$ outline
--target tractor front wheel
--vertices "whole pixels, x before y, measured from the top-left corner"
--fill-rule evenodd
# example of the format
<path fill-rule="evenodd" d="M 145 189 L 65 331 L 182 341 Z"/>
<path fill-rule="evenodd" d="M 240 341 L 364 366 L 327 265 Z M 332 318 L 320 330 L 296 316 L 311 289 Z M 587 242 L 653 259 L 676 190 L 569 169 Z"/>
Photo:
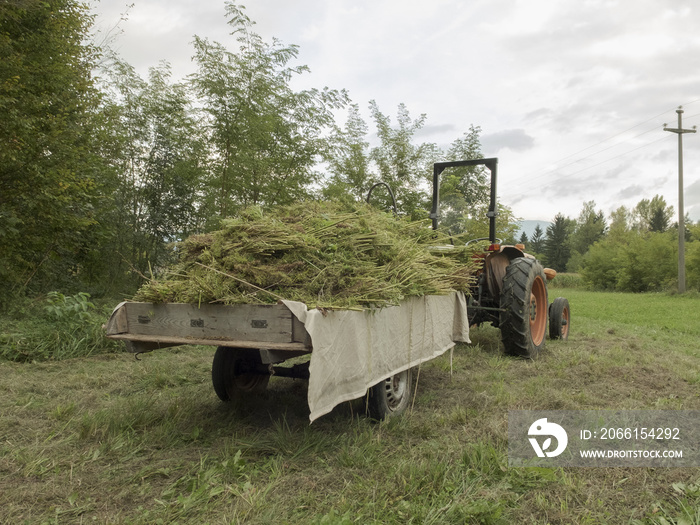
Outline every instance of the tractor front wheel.
<path fill-rule="evenodd" d="M 557 297 L 549 307 L 549 320 L 550 326 L 549 333 L 551 339 L 560 339 L 564 341 L 568 339 L 570 319 L 570 309 L 568 300 L 563 297 Z"/>
<path fill-rule="evenodd" d="M 546 283 L 546 279 L 543 268 L 536 259 L 525 257 L 520 257 L 512 260 L 506 269 L 501 289 L 500 302 L 501 311 L 499 322 L 502 340 L 507 354 L 529 358 L 535 358 L 539 351 L 544 345 L 547 327 L 548 313 L 548 303 Z"/>

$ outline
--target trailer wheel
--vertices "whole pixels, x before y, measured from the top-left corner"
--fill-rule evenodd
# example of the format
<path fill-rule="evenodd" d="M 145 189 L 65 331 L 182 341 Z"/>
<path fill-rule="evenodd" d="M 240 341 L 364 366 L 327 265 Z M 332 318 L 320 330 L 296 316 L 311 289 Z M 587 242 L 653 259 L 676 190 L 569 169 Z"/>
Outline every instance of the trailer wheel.
<path fill-rule="evenodd" d="M 537 260 L 525 257 L 520 257 L 512 260 L 506 269 L 500 297 L 500 305 L 503 310 L 500 314 L 499 325 L 506 353 L 512 355 L 529 358 L 536 357 L 540 349 L 544 346 L 548 316 L 548 305 L 546 280 L 543 268 Z"/>
<path fill-rule="evenodd" d="M 249 370 L 262 363 L 259 351 L 252 349 L 243 349 L 218 346 L 212 364 L 212 381 L 215 392 L 222 401 L 230 401 L 238 398 L 243 393 L 264 391 L 269 381 L 269 376 L 250 372 Z"/>
<path fill-rule="evenodd" d="M 568 299 L 561 297 L 557 297 L 549 307 L 549 335 L 551 339 L 559 339 L 566 341 L 568 338 L 570 322 L 570 311 Z"/>
<path fill-rule="evenodd" d="M 367 395 L 367 411 L 370 418 L 380 421 L 385 419 L 393 415 L 397 415 L 403 412 L 409 406 L 414 379 L 413 370 L 409 369 L 390 377 L 371 387 L 370 388 Z"/>

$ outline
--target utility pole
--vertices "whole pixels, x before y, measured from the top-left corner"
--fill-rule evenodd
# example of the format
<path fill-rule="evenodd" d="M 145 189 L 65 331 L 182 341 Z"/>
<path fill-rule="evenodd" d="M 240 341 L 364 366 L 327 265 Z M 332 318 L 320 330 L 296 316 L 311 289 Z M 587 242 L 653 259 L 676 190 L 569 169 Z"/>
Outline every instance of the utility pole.
<path fill-rule="evenodd" d="M 684 211 L 683 169 L 683 161 L 682 138 L 683 134 L 688 133 L 696 133 L 696 126 L 691 129 L 683 129 L 682 124 L 682 118 L 683 110 L 681 105 L 676 111 L 678 115 L 678 128 L 668 128 L 664 123 L 664 130 L 678 134 L 678 176 L 679 180 L 678 191 L 679 196 L 678 200 L 679 214 L 678 226 L 679 228 L 679 243 L 678 266 L 678 289 L 679 293 L 684 293 L 686 288 L 685 277 L 685 234 Z"/>

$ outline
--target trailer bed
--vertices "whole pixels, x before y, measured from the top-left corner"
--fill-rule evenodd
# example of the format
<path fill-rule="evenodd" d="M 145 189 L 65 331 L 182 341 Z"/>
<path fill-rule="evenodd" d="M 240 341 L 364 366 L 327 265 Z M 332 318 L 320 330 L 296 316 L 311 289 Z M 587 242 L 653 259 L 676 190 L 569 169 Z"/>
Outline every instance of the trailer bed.
<path fill-rule="evenodd" d="M 224 401 L 264 390 L 271 375 L 308 379 L 308 401 L 311 421 L 329 412 L 340 403 L 361 397 L 371 388 L 376 394 L 394 399 L 400 394 L 404 408 L 411 394 L 410 369 L 442 354 L 457 342 L 469 342 L 465 294 L 453 291 L 450 295 L 409 297 L 396 306 L 369 308 L 358 311 L 309 309 L 303 302 L 285 301 L 275 305 L 165 304 L 125 302 L 116 307 L 105 327 L 108 338 L 125 341 L 132 351 L 139 353 L 179 345 L 211 345 L 217 347 L 212 366 L 212 379 L 216 394 Z M 285 368 L 277 366 L 287 360 L 304 354 L 310 355 L 308 361 Z M 393 412 L 394 407 L 386 408 L 375 417 L 382 418 Z"/>

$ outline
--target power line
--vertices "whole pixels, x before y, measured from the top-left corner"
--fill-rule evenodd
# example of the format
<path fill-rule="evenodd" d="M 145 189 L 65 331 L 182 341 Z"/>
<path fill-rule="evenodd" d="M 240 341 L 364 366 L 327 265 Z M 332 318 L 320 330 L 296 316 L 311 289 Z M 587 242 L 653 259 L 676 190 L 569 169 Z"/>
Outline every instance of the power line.
<path fill-rule="evenodd" d="M 579 163 L 595 156 L 622 145 L 630 140 L 634 140 L 658 129 L 657 126 L 632 137 L 627 141 L 614 144 L 593 154 L 555 168 L 543 174 L 531 177 L 528 180 L 527 177 L 519 177 L 516 181 L 523 178 L 523 182 L 516 182 L 512 184 L 515 186 L 522 186 L 529 183 L 534 180 L 542 178 L 553 173 L 559 172 L 568 167 Z M 568 175 L 573 175 L 600 165 L 610 161 L 647 146 L 659 142 L 657 140 L 642 146 L 603 161 L 594 165 L 588 166 L 576 172 L 567 174 Z"/>
<path fill-rule="evenodd" d="M 604 160 L 596 164 L 588 166 L 572 173 L 563 174 L 562 177 L 572 177 L 587 170 L 600 166 L 609 162 L 625 156 L 636 151 L 646 148 L 662 141 L 668 137 L 664 136 L 662 137 L 640 146 L 632 149 L 620 154 L 610 158 Z M 529 190 L 519 192 L 519 195 L 530 194 L 537 190 L 537 187 L 533 187 Z"/>
<path fill-rule="evenodd" d="M 570 176 L 578 174 L 589 169 L 591 169 L 616 159 L 627 155 L 635 151 L 645 148 L 662 141 L 666 139 L 666 136 L 660 138 L 653 141 L 620 154 L 614 157 L 605 160 L 593 165 L 587 167 L 575 172 L 567 174 L 567 176 Z"/>
<path fill-rule="evenodd" d="M 510 184 L 520 185 L 529 184 L 534 180 L 540 179 L 565 168 L 583 161 L 632 140 L 658 129 L 658 127 L 653 127 L 648 130 L 626 140 L 615 144 L 604 149 L 575 160 L 562 166 L 557 166 L 550 170 L 543 173 L 536 174 L 535 172 L 518 177 Z M 579 151 L 555 161 L 555 165 L 578 155 L 607 142 L 632 130 L 648 123 L 665 115 L 676 109 L 675 107 L 664 111 L 642 122 L 613 135 Z M 616 157 L 613 157 L 596 165 L 585 168 L 574 173 L 579 173 L 586 170 L 622 156 L 628 153 L 624 153 Z M 700 102 L 700 98 L 684 103 L 685 106 Z M 647 146 L 643 146 L 629 151 L 632 152 Z M 685 118 L 690 118 L 700 115 L 699 113 Z M 519 179 L 524 182 L 518 184 Z M 650 145 L 658 141 L 653 141 Z"/>

